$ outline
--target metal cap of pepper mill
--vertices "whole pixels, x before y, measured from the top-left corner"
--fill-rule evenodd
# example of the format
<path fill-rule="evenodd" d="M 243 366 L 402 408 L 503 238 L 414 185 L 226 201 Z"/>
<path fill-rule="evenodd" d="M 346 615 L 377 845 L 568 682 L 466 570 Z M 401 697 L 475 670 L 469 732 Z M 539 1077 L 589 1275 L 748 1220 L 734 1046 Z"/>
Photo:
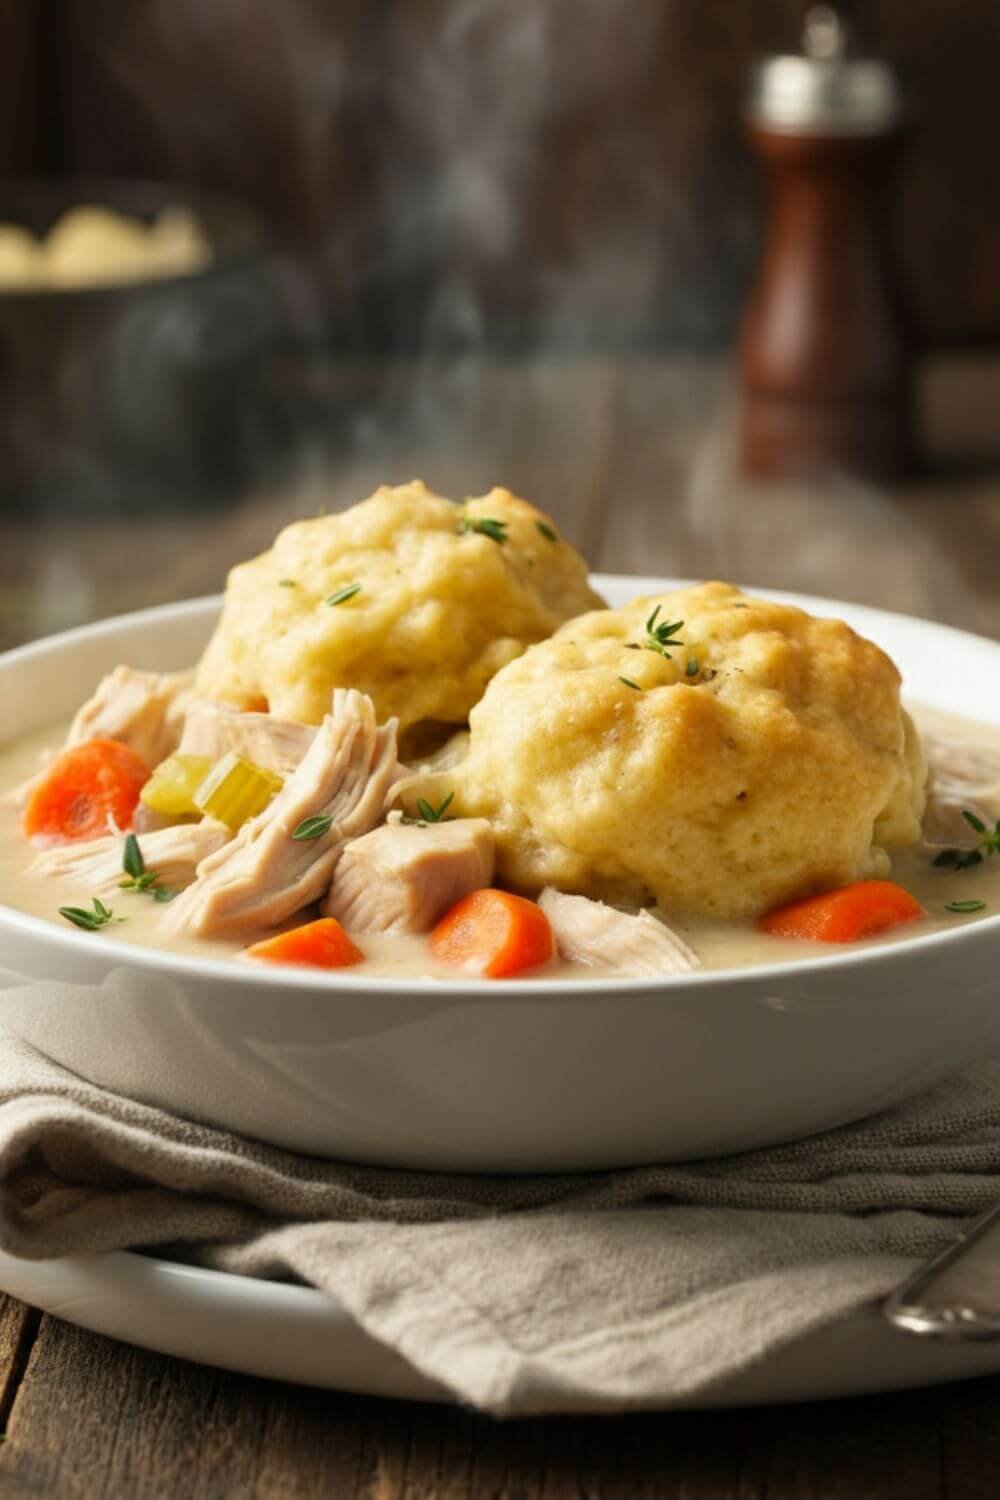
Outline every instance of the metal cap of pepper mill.
<path fill-rule="evenodd" d="M 904 114 L 904 101 L 898 75 L 882 60 L 849 56 L 847 23 L 832 5 L 815 5 L 806 14 L 803 30 L 803 54 L 774 56 L 759 62 L 752 75 L 747 110 L 749 122 L 769 130 L 821 135 L 868 135 L 896 130 Z"/>

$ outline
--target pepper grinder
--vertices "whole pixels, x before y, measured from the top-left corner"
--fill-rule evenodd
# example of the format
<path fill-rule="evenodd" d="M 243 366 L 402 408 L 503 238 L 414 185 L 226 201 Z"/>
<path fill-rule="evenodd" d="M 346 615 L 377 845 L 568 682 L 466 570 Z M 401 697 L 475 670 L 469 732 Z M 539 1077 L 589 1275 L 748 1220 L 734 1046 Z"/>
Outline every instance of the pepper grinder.
<path fill-rule="evenodd" d="M 768 202 L 759 264 L 741 328 L 738 351 L 741 392 L 741 457 L 744 473 L 759 477 L 827 475 L 836 472 L 886 480 L 907 468 L 911 447 L 911 382 L 910 359 L 888 252 L 887 212 L 893 171 L 906 124 L 899 79 L 884 61 L 849 56 L 845 23 L 832 6 L 811 7 L 805 19 L 802 54 L 767 58 L 754 71 L 746 123 L 748 137 L 765 170 Z"/>

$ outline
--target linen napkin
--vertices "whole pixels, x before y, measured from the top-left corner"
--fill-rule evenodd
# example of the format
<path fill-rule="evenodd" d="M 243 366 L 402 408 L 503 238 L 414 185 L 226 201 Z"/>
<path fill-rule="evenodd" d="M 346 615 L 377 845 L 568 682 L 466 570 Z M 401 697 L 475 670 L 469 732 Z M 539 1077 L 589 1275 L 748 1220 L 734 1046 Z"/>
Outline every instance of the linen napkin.
<path fill-rule="evenodd" d="M 914 1264 L 954 1236 L 961 1216 L 977 1213 L 1000 1197 L 1000 1057 L 985 1060 L 905 1104 L 872 1119 L 791 1144 L 719 1160 L 594 1173 L 519 1177 L 451 1175 L 375 1169 L 303 1158 L 200 1125 L 92 1086 L 0 1030 L 0 1247 L 17 1257 L 43 1258 L 116 1249 L 159 1247 L 210 1266 L 252 1276 L 301 1280 L 337 1297 L 366 1330 L 469 1405 L 498 1415 L 644 1408 L 703 1393 L 778 1347 L 887 1293 Z"/>

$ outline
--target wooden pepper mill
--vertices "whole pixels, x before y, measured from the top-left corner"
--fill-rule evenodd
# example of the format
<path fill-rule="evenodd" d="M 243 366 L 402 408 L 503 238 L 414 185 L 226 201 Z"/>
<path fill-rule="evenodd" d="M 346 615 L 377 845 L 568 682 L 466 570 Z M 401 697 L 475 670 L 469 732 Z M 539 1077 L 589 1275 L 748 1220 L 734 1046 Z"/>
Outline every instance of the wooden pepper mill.
<path fill-rule="evenodd" d="M 749 138 L 767 173 L 768 206 L 759 265 L 740 334 L 741 452 L 743 472 L 756 476 L 853 474 L 878 479 L 891 478 L 909 466 L 911 423 L 910 361 L 889 262 L 886 209 L 894 164 L 905 124 L 898 77 L 882 61 L 848 57 L 844 24 L 833 7 L 812 7 L 805 20 L 804 53 L 763 60 L 754 73 L 747 123 Z"/>

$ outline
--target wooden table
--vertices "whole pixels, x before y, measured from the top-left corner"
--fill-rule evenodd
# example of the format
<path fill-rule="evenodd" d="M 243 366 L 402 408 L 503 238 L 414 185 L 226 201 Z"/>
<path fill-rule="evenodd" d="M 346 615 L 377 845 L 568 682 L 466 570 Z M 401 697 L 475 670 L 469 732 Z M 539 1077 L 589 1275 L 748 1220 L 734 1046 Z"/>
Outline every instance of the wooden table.
<path fill-rule="evenodd" d="M 343 421 L 328 475 L 208 516 L 169 514 L 113 520 L 0 517 L 0 644 L 9 644 L 83 619 L 216 589 L 230 563 L 265 545 L 284 519 L 359 499 L 381 480 L 421 476 L 448 495 L 463 496 L 502 481 L 545 506 L 600 570 L 720 577 L 816 592 L 928 615 L 1000 637 L 1000 366 L 972 356 L 935 363 L 922 382 L 922 425 L 929 475 L 886 492 L 833 476 L 823 485 L 760 486 L 734 478 L 732 405 L 726 369 L 707 361 L 607 361 L 442 369 L 356 368 L 315 372 L 336 397 L 353 391 L 358 416 Z M 762 1411 L 547 1420 L 502 1425 L 452 1410 L 307 1391 L 208 1370 L 115 1344 L 0 1297 L 0 1496 L 133 1500 L 254 1496 L 433 1500 L 640 1497 L 755 1497 L 992 1500 L 1000 1488 L 1000 1378 L 893 1396 Z"/>

